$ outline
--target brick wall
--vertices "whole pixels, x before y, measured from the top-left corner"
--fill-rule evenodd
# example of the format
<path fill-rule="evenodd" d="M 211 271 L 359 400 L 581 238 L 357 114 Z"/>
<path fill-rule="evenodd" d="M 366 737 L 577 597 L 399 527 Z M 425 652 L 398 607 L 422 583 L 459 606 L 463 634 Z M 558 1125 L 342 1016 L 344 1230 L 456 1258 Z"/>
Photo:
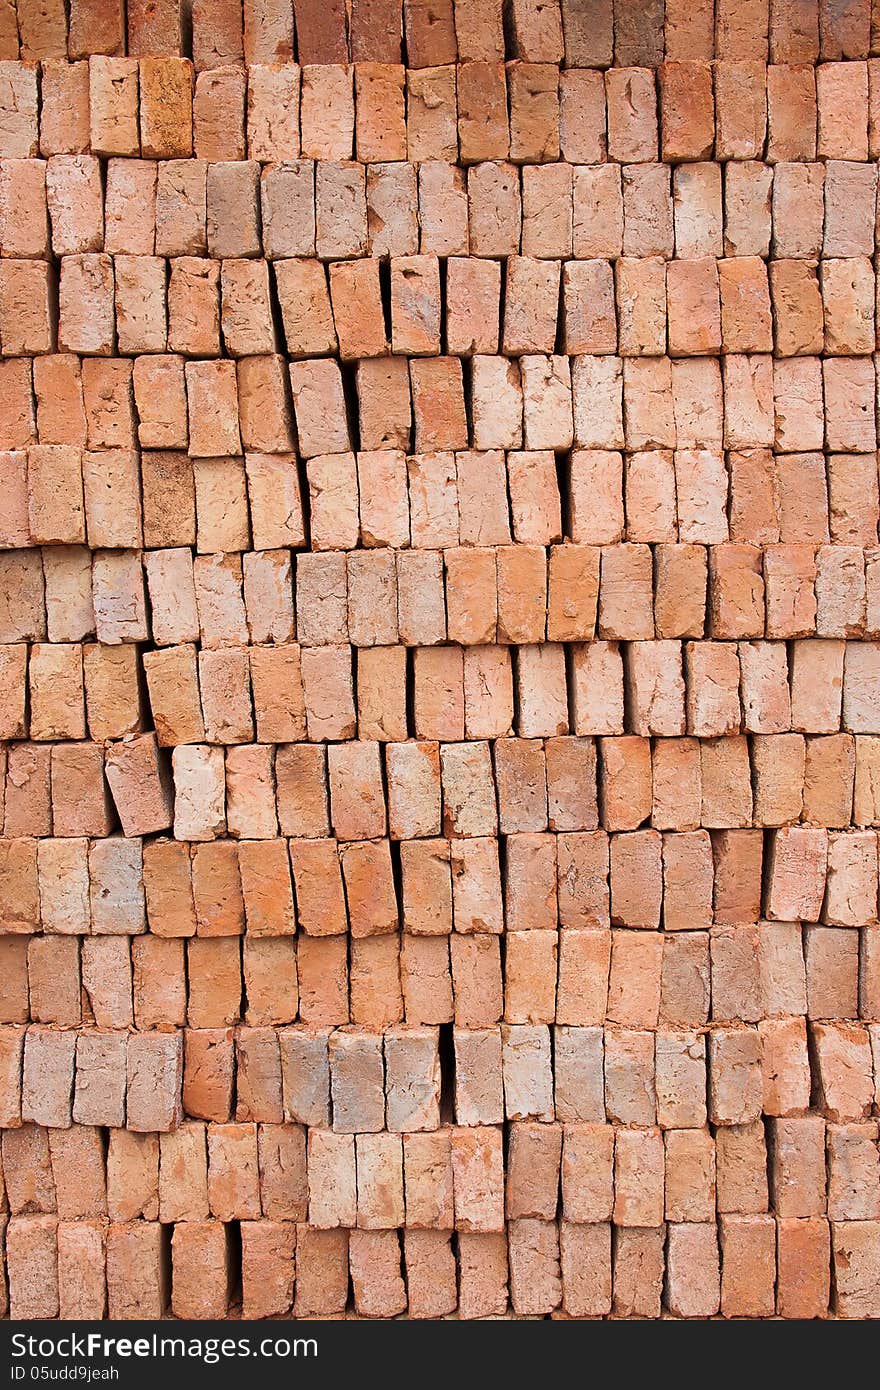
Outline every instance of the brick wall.
<path fill-rule="evenodd" d="M 880 5 L 863 0 L 512 0 L 367 0 L 192 0 L 5 0 L 0 6 L 0 1277 L 0 1309 L 13 1318 L 354 1316 L 880 1317 L 880 925 L 880 608 L 875 249 L 880 134 Z"/>

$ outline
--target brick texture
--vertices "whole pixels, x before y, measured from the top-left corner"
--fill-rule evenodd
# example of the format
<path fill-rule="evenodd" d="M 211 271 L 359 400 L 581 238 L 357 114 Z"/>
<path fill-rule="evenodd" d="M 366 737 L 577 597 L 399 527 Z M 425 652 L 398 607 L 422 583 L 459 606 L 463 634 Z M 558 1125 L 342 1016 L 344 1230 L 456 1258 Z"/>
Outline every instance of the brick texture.
<path fill-rule="evenodd" d="M 878 480 L 877 164 L 880 157 L 880 26 L 868 0 L 592 0 L 426 3 L 397 0 L 19 4 L 0 5 L 0 1264 L 0 1309 L 14 1319 L 359 1317 L 880 1318 L 880 488 Z"/>

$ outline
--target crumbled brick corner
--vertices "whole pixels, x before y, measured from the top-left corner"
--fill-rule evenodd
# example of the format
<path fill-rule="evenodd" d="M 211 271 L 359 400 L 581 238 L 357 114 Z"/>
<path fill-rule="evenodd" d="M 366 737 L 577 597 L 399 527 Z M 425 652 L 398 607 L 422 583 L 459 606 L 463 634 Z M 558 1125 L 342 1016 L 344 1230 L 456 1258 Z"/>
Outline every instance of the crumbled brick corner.
<path fill-rule="evenodd" d="M 880 4 L 863 0 L 512 0 L 437 0 L 193 0 L 191 43 L 180 0 L 10 0 L 0 7 L 0 1313 L 14 1318 L 293 1317 L 880 1317 L 880 573 L 875 246 L 880 135 Z"/>

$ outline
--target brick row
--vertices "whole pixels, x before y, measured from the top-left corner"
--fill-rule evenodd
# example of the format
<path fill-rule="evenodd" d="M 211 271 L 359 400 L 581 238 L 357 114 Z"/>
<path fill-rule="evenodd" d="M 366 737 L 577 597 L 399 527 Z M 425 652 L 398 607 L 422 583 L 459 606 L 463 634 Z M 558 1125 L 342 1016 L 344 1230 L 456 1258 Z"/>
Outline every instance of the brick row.
<path fill-rule="evenodd" d="M 475 739 L 464 743 L 348 741 L 324 746 L 248 744 L 231 745 L 181 744 L 171 757 L 171 770 L 153 735 L 131 736 L 119 743 L 10 744 L 0 756 L 0 809 L 7 845 L 22 837 L 40 854 L 43 838 L 55 837 L 58 853 L 66 853 L 65 840 L 93 837 L 120 859 L 137 852 L 140 837 L 172 829 L 177 841 L 270 841 L 280 834 L 293 839 L 390 840 L 405 843 L 445 835 L 455 839 L 524 833 L 637 830 L 646 824 L 658 831 L 724 830 L 749 827 L 830 826 L 831 830 L 878 825 L 876 736 L 776 734 L 726 736 L 649 738 L 631 735 Z"/>
<path fill-rule="evenodd" d="M 730 1126 L 676 1125 L 626 1132 L 600 1121 L 551 1122 L 515 1121 L 507 1126 L 510 1166 L 503 1192 L 487 1201 L 478 1186 L 479 1160 L 500 1165 L 501 1128 L 489 1125 L 445 1126 L 426 1132 L 341 1133 L 272 1122 L 209 1125 L 189 1120 L 172 1132 L 107 1131 L 106 1157 L 100 1129 L 86 1125 L 40 1131 L 30 1124 L 4 1133 L 3 1152 L 11 1219 L 31 1215 L 55 1216 L 62 1221 L 88 1219 L 186 1221 L 308 1220 L 316 1230 L 334 1228 L 484 1231 L 503 1231 L 505 1219 L 564 1220 L 586 1225 L 606 1221 L 627 1228 L 772 1213 L 782 1219 L 878 1220 L 877 1121 L 829 1122 L 815 1112 Z M 328 1167 L 338 1177 L 328 1200 L 323 1177 Z M 242 1167 L 238 1183 L 230 1181 L 232 1165 Z M 853 1175 L 862 1179 L 862 1192 L 854 1191 Z"/>
<path fill-rule="evenodd" d="M 70 805 L 76 782 L 91 790 L 91 805 L 71 811 L 72 833 L 105 833 L 112 821 L 103 781 L 105 761 L 112 796 L 125 823 L 128 799 L 143 800 L 147 833 L 170 825 L 168 766 L 158 747 L 194 747 L 176 758 L 176 770 L 185 778 L 203 765 L 223 797 L 224 746 L 262 744 L 325 740 L 398 743 L 412 736 L 424 744 L 507 738 L 607 737 L 626 736 L 632 756 L 648 755 L 645 738 L 757 736 L 751 757 L 771 768 L 784 762 L 803 784 L 806 735 L 872 737 L 878 732 L 875 692 L 878 643 L 797 641 L 789 654 L 785 642 L 614 642 L 603 639 L 586 643 L 417 647 L 410 657 L 403 646 L 361 648 L 334 643 L 212 648 L 198 652 L 190 643 L 143 654 L 154 732 L 142 733 L 147 707 L 133 681 L 137 649 L 63 643 L 0 646 L 0 672 L 6 707 L 0 732 L 11 741 L 30 734 L 31 743 L 9 742 L 10 767 L 38 774 L 24 801 L 36 799 L 38 825 L 49 826 L 53 762 L 57 778 L 56 801 Z M 853 741 L 848 737 L 827 744 L 807 741 L 813 756 L 827 755 L 852 779 Z M 265 747 L 235 756 L 241 768 L 262 759 L 271 782 L 273 751 Z M 748 767 L 749 749 L 740 741 L 723 754 L 732 767 Z M 19 805 L 17 777 L 11 775 L 11 804 Z M 695 761 L 718 753 L 706 748 L 691 754 Z M 417 760 L 418 749 L 394 755 Z M 377 705 L 383 691 L 388 700 L 384 713 Z M 421 750 L 437 764 L 436 749 Z M 121 739 L 103 749 L 99 739 Z M 49 834 L 47 827 L 20 833 Z M 845 782 L 838 795 L 848 801 Z"/>
<path fill-rule="evenodd" d="M 588 446 L 520 450 L 512 446 L 408 453 L 400 447 L 312 455 L 301 461 L 292 450 L 190 457 L 179 450 L 137 450 L 125 432 L 106 448 L 84 450 L 71 443 L 42 444 L 0 452 L 8 508 L 0 535 L 0 561 L 8 566 L 35 564 L 25 556 L 4 558 L 4 552 L 47 546 L 72 546 L 68 558 L 86 566 L 85 541 L 98 550 L 195 549 L 198 555 L 237 554 L 251 550 L 449 549 L 516 544 L 547 548 L 563 540 L 581 545 L 740 546 L 743 550 L 720 551 L 719 563 L 749 557 L 760 574 L 762 546 L 774 555 L 779 544 L 817 551 L 831 545 L 876 552 L 879 514 L 876 451 L 822 454 L 820 449 L 776 449 L 755 443 L 727 449 L 720 442 L 697 444 L 679 416 L 679 427 L 659 443 L 662 430 L 637 438 L 635 395 L 623 396 L 633 449 L 607 418 L 603 425 L 608 449 L 594 438 Z M 579 411 L 611 359 L 575 359 L 576 404 Z M 668 359 L 641 360 L 634 380 L 646 393 L 640 407 L 647 411 L 654 365 L 669 367 Z M 65 557 L 56 551 L 45 557 L 43 568 L 58 567 Z M 604 398 L 600 391 L 591 406 L 597 417 Z M 285 515 L 277 515 L 277 496 L 284 497 Z M 822 445 L 815 435 L 797 441 Z"/>
<path fill-rule="evenodd" d="M 588 925 L 513 930 L 504 938 L 488 933 L 424 934 L 415 929 L 352 939 L 350 948 L 341 935 L 259 936 L 200 936 L 190 939 L 111 936 L 63 936 L 5 937 L 0 955 L 9 974 L 0 996 L 0 1015 L 10 1023 L 38 1022 L 69 1030 L 92 1023 L 103 1029 L 135 1028 L 146 1038 L 158 1027 L 208 1028 L 203 1049 L 193 1037 L 196 1056 L 225 1054 L 232 1067 L 231 1027 L 243 1021 L 257 1030 L 274 1025 L 385 1027 L 405 1023 L 410 1027 L 494 1028 L 503 1017 L 511 1027 L 563 1025 L 593 1030 L 605 1023 L 644 1030 L 740 1019 L 753 1022 L 795 1007 L 812 1019 L 861 1020 L 875 1030 L 880 1013 L 880 946 L 876 924 L 861 929 L 772 922 L 753 925 L 689 925 L 685 932 L 663 934 Z M 124 1035 L 115 1035 L 107 1044 L 108 1064 L 124 1065 Z M 637 1051 L 653 1053 L 652 1031 L 640 1033 Z M 204 1118 L 229 1118 L 212 1110 Z M 75 1033 L 65 1034 L 72 1050 Z"/>
<path fill-rule="evenodd" d="M 399 62 L 403 55 L 414 68 L 453 62 L 512 59 L 576 65 L 659 65 L 664 58 L 770 59 L 775 62 L 811 63 L 816 60 L 859 59 L 880 51 L 880 42 L 870 0 L 854 0 L 842 10 L 830 0 L 802 0 L 752 5 L 745 10 L 728 0 L 683 4 L 683 0 L 637 5 L 628 0 L 596 0 L 586 13 L 572 0 L 537 5 L 533 0 L 515 0 L 504 25 L 500 3 L 480 4 L 470 0 L 438 5 L 429 10 L 411 0 L 362 0 L 347 13 L 341 5 L 320 6 L 312 0 L 244 0 L 244 4 L 193 2 L 191 34 L 184 23 L 182 0 L 131 0 L 126 9 L 116 0 L 71 0 L 68 13 L 62 3 L 37 5 L 31 0 L 21 0 L 4 18 L 0 39 L 3 58 L 78 60 L 96 53 L 111 55 L 191 55 L 199 71 L 226 65 L 289 60 L 295 53 L 303 63 Z"/>
<path fill-rule="evenodd" d="M 472 493 L 506 465 L 517 503 L 532 487 L 550 508 L 561 484 L 553 481 L 548 456 L 558 455 L 573 479 L 591 465 L 603 475 L 609 513 L 605 526 L 615 541 L 624 533 L 622 497 L 628 491 L 634 532 L 656 531 L 660 539 L 775 541 L 791 527 L 797 502 L 785 496 L 788 478 L 803 479 L 810 535 L 827 540 L 832 523 L 839 535 L 876 527 L 876 480 L 870 466 L 877 442 L 875 361 L 869 356 L 775 359 L 766 354 L 731 354 L 720 363 L 701 359 L 530 354 L 515 361 L 499 356 L 367 359 L 350 371 L 327 357 L 284 364 L 278 356 L 190 361 L 167 355 L 108 361 L 64 354 L 33 359 L 33 394 L 30 361 L 16 356 L 0 364 L 4 388 L 2 465 L 11 505 L 2 533 L 3 549 L 45 542 L 81 543 L 89 527 L 106 534 L 116 507 L 114 535 L 130 544 L 160 545 L 169 531 L 194 544 L 196 483 L 204 507 L 212 476 L 228 477 L 230 508 L 244 509 L 237 533 L 248 532 L 247 493 L 256 534 L 280 534 L 302 546 L 307 512 L 316 511 L 314 547 L 356 545 L 334 537 L 352 527 L 344 498 L 321 498 L 331 467 L 349 482 L 357 471 L 372 505 L 384 469 L 389 508 L 407 543 L 406 492 L 429 546 L 432 524 L 455 536 Z M 288 533 L 266 515 L 266 486 L 273 472 L 287 485 L 292 516 Z M 157 496 L 163 474 L 184 508 L 174 521 L 164 515 Z M 867 520 L 854 520 L 850 478 L 861 469 Z M 653 519 L 633 480 L 622 478 L 622 453 L 644 492 L 656 474 Z M 685 471 L 678 503 L 668 494 L 671 472 Z M 73 491 L 53 506 L 46 491 L 61 481 Z M 552 510 L 540 519 L 551 537 L 561 524 Z M 707 490 L 704 517 L 693 494 L 698 479 Z M 838 521 L 830 515 L 822 476 L 827 472 Z M 491 475 L 480 485 L 475 474 L 482 453 Z M 729 487 L 734 505 L 729 520 L 723 513 Z M 110 492 L 101 510 L 100 486 Z"/>
<path fill-rule="evenodd" d="M 127 836 L 150 835 L 173 826 L 178 840 L 273 839 L 279 828 L 286 837 L 409 840 L 446 834 L 457 837 L 546 831 L 635 830 L 647 823 L 659 830 L 731 829 L 737 826 L 828 825 L 833 828 L 877 825 L 876 736 L 776 734 L 718 738 L 671 737 L 654 740 L 633 735 L 535 737 L 450 743 L 359 740 L 331 746 L 329 770 L 323 746 L 245 744 L 223 747 L 188 743 L 172 759 L 171 772 L 152 735 L 131 736 L 120 743 L 11 744 L 1 752 L 0 809 L 5 837 L 101 837 L 121 828 Z M 192 793 L 199 783 L 211 810 L 192 806 Z"/>
<path fill-rule="evenodd" d="M 224 1030 L 80 1032 L 32 1026 L 2 1028 L 4 1128 L 39 1126 L 35 1138 L 76 1125 L 125 1127 L 126 1135 L 176 1131 L 185 1115 L 208 1120 L 208 1142 L 223 1142 L 222 1124 L 248 1125 L 255 1144 L 257 1123 L 307 1125 L 312 1186 L 309 1219 L 315 1221 L 320 1208 L 337 1216 L 324 1225 L 355 1225 L 339 1209 L 345 1186 L 332 1178 L 349 1160 L 354 1178 L 355 1137 L 380 1133 L 399 1137 L 375 1142 L 400 1155 L 400 1135 L 439 1130 L 442 1068 L 436 1028 L 392 1028 L 382 1034 L 362 1030 L 241 1028 Z M 879 1026 L 834 1018 L 819 1020 L 796 1015 L 688 1029 L 512 1024 L 450 1030 L 455 1062 L 449 1111 L 464 1129 L 527 1120 L 543 1125 L 557 1121 L 622 1125 L 626 1141 L 645 1142 L 645 1127 L 668 1129 L 747 1125 L 769 1118 L 803 1116 L 815 1094 L 820 1112 L 832 1123 L 869 1122 L 878 1102 L 875 1071 Z M 483 1175 L 486 1201 L 502 1203 L 501 1129 L 492 1127 L 488 1138 L 498 1151 Z M 870 1215 L 876 1212 L 878 1171 L 860 1194 Z M 639 1218 L 623 1224 L 650 1225 L 655 1221 Z M 868 1125 L 876 1147 L 877 1122 Z M 233 1210 L 231 1218 L 259 1214 Z M 552 1143 L 552 1130 L 536 1132 Z"/>
<path fill-rule="evenodd" d="M 35 363 L 36 388 L 44 397 L 55 374 L 90 399 L 89 431 L 98 440 L 111 425 L 118 443 L 134 428 L 124 361 L 102 362 L 113 353 L 146 356 L 137 366 L 145 405 L 149 405 L 147 379 L 160 373 L 170 390 L 198 397 L 215 374 L 235 394 L 235 368 L 177 360 L 219 355 L 221 340 L 228 357 L 246 362 L 239 372 L 246 390 L 259 372 L 281 408 L 286 404 L 278 362 L 250 363 L 248 359 L 285 351 L 290 358 L 309 360 L 290 373 L 296 400 L 318 368 L 314 359 L 337 353 L 343 363 L 366 363 L 390 356 L 474 358 L 473 401 L 491 364 L 480 359 L 502 353 L 511 360 L 554 353 L 557 341 L 565 355 L 635 358 L 672 354 L 676 359 L 777 353 L 778 359 L 810 358 L 800 369 L 787 364 L 776 369 L 781 389 L 792 376 L 817 378 L 816 353 L 836 358 L 872 354 L 877 344 L 872 244 L 818 260 L 740 254 L 718 260 L 721 220 L 703 212 L 687 240 L 679 228 L 680 259 L 665 261 L 657 254 L 617 256 L 610 245 L 585 245 L 582 259 L 561 260 L 559 246 L 542 259 L 497 245 L 492 256 L 391 254 L 388 260 L 331 260 L 327 267 L 301 253 L 275 260 L 183 255 L 69 253 L 100 242 L 100 236 L 61 234 L 59 271 L 41 259 L 0 261 L 0 303 L 8 306 L 24 298 L 29 314 L 5 334 L 5 375 L 16 395 L 9 407 L 10 444 L 34 435 L 30 363 L 17 354 L 52 355 L 56 345 L 63 361 Z M 679 393 L 696 374 L 720 411 L 721 384 L 718 363 L 706 368 L 678 365 Z M 406 401 L 406 372 L 387 361 L 384 368 L 359 366 L 367 394 L 389 376 Z M 743 364 L 734 362 L 723 374 L 735 408 Z M 119 397 L 117 420 L 107 421 L 109 407 L 96 387 L 106 383 Z M 772 363 L 751 389 L 767 401 Z M 687 215 L 686 189 L 675 188 L 677 218 Z M 22 209 L 22 218 L 31 235 L 40 211 Z M 576 369 L 582 376 L 615 365 L 586 362 Z M 84 355 L 84 378 L 80 379 L 72 354 Z M 414 363 L 415 392 L 426 369 Z M 83 196 L 76 187 L 65 190 L 65 200 Z M 525 362 L 526 384 L 536 364 Z M 10 255 L 20 248 L 7 237 Z"/>
<path fill-rule="evenodd" d="M 460 1231 L 483 1229 L 488 1235 L 505 1205 L 512 1220 L 562 1218 L 584 1225 L 613 1219 L 623 1229 L 672 1221 L 713 1221 L 717 1216 L 760 1216 L 770 1212 L 785 1220 L 877 1220 L 876 1120 L 839 1123 L 811 1112 L 741 1124 L 649 1127 L 631 1135 L 602 1121 L 512 1122 L 506 1128 L 512 1159 L 504 1193 L 476 1213 L 469 1161 L 483 1149 L 494 1157 L 502 1130 L 492 1126 L 443 1126 L 427 1132 L 342 1134 L 290 1124 L 240 1122 L 213 1125 L 188 1120 L 173 1132 L 106 1131 L 84 1124 L 44 1131 L 30 1125 L 3 1132 L 3 1158 L 10 1216 L 51 1215 L 62 1221 L 90 1219 L 188 1221 L 310 1220 L 317 1230 L 358 1223 L 361 1229 L 453 1229 L 457 1178 Z M 375 1168 L 403 1171 L 405 1190 L 384 1213 L 375 1209 Z M 343 1180 L 330 1208 L 315 1180 L 316 1169 L 335 1166 Z M 612 1190 L 615 1162 L 626 1192 L 615 1205 Z M 854 1191 L 848 1175 L 855 1169 L 863 1180 L 863 1193 Z M 644 1163 L 643 1191 L 633 1181 L 640 1157 Z M 230 1183 L 230 1169 L 242 1165 L 242 1181 Z M 357 1192 L 357 1162 L 361 1161 L 361 1194 Z"/>
<path fill-rule="evenodd" d="M 196 1217 L 162 1224 L 150 1219 L 116 1223 L 99 1217 L 68 1222 L 49 1215 L 2 1217 L 13 1318 L 158 1318 L 169 1309 L 177 1318 L 269 1318 L 291 1314 L 298 1319 L 434 1317 L 598 1317 L 759 1318 L 874 1317 L 879 1221 L 727 1214 L 714 1221 L 671 1221 L 651 1228 L 523 1217 L 496 1231 L 427 1229 L 322 1228 L 290 1220 L 250 1219 L 235 1223 Z"/>
<path fill-rule="evenodd" d="M 180 56 L 122 57 L 97 54 L 69 63 L 41 55 L 41 63 L 4 58 L 0 76 L 0 112 L 4 116 L 0 156 L 15 158 L 87 153 L 100 157 L 280 163 L 304 157 L 376 163 L 446 161 L 467 166 L 492 159 L 536 166 L 562 158 L 571 163 L 678 161 L 713 158 L 717 161 L 842 159 L 864 162 L 880 153 L 875 114 L 880 104 L 880 60 L 767 63 L 767 52 L 743 58 L 678 58 L 653 68 L 620 64 L 608 70 L 577 62 L 560 69 L 558 59 L 501 61 L 491 58 L 456 64 L 454 52 L 442 63 L 407 68 L 400 62 L 355 61 L 353 65 L 250 61 L 222 62 L 203 68 Z"/>
<path fill-rule="evenodd" d="M 685 895 L 670 882 L 667 932 L 644 934 L 645 922 L 626 928 L 608 926 L 607 904 L 579 918 L 563 902 L 560 932 L 546 913 L 525 926 L 512 915 L 503 938 L 496 923 L 465 922 L 452 935 L 441 920 L 426 923 L 413 913 L 404 930 L 351 936 L 350 950 L 341 932 L 316 931 L 313 917 L 298 938 L 249 932 L 240 943 L 235 919 L 211 922 L 188 941 L 162 934 L 124 936 L 115 934 L 4 936 L 0 949 L 5 975 L 0 996 L 0 1022 L 18 1025 L 30 1022 L 64 1028 L 136 1029 L 145 1035 L 158 1028 L 228 1029 L 242 1022 L 255 1029 L 300 1023 L 309 1028 L 343 1025 L 490 1028 L 500 1022 L 598 1028 L 605 1023 L 648 1030 L 728 1021 L 753 1023 L 793 1011 L 811 1019 L 880 1020 L 880 939 L 875 918 L 862 928 L 772 920 L 756 923 L 724 921 L 731 913 L 720 897 L 714 926 L 711 909 L 672 917 Z M 210 1045 L 226 1051 L 232 1076 L 232 1040 L 205 1035 Z M 124 1063 L 124 1040 L 108 1044 L 108 1059 Z M 212 1111 L 202 1118 L 230 1118 Z"/>
<path fill-rule="evenodd" d="M 634 684 L 650 666 L 673 687 L 699 688 L 702 669 L 726 670 L 725 685 L 737 687 L 747 642 L 788 680 L 789 661 L 780 642 L 796 639 L 791 674 L 805 660 L 852 674 L 853 690 L 872 667 L 880 624 L 880 552 L 875 546 L 780 543 L 760 548 L 745 543 L 631 542 L 596 547 L 578 542 L 557 545 L 479 545 L 438 550 L 393 550 L 385 546 L 292 555 L 289 549 L 192 555 L 186 546 L 142 552 L 68 546 L 0 553 L 0 573 L 9 585 L 0 614 L 3 680 L 10 707 L 2 723 L 2 737 L 83 737 L 82 700 L 74 692 L 105 678 L 124 692 L 132 645 L 151 643 L 144 666 L 157 674 L 167 665 L 199 666 L 203 682 L 219 660 L 235 660 L 270 670 L 273 661 L 311 667 L 323 649 L 366 662 L 365 649 L 378 648 L 403 680 L 407 649 L 445 648 L 414 661 L 446 662 L 450 682 L 461 684 L 461 661 L 474 662 L 473 647 L 510 669 L 512 648 L 519 649 L 519 678 L 532 680 L 530 649 L 547 641 L 546 665 L 554 671 L 569 644 L 615 644 L 616 663 Z M 72 706 L 66 719 L 24 709 L 23 690 L 56 669 L 64 688 L 46 697 Z M 857 694 L 868 718 L 872 697 L 868 689 Z M 853 729 L 870 731 L 849 712 Z"/>
<path fill-rule="evenodd" d="M 609 892 L 612 922 L 625 926 L 699 930 L 714 921 L 755 921 L 761 914 L 761 866 L 767 858 L 766 913 L 777 920 L 826 921 L 855 928 L 876 921 L 877 837 L 873 830 L 838 832 L 797 824 L 766 832 L 736 829 L 661 831 L 521 832 L 494 839 L 497 822 L 479 824 L 479 799 L 475 799 L 472 822 L 444 827 L 462 839 L 410 838 L 398 844 L 383 838 L 384 810 L 375 839 L 358 839 L 364 830 L 347 822 L 342 841 L 321 836 L 324 824 L 307 826 L 316 838 L 142 842 L 139 838 L 5 839 L 2 846 L 2 920 L 7 934 L 28 934 L 41 928 L 64 935 L 136 935 L 148 929 L 160 936 L 231 935 L 293 936 L 298 922 L 309 936 L 337 935 L 351 928 L 356 937 L 394 932 L 400 924 L 418 933 L 501 932 L 506 915 L 510 929 L 609 924 Z M 528 805 L 516 807 L 528 825 Z"/>
<path fill-rule="evenodd" d="M 677 352 L 692 356 L 714 338 L 729 352 L 773 341 L 769 319 L 773 308 L 777 351 L 786 356 L 822 349 L 823 316 L 828 351 L 858 351 L 872 325 L 847 322 L 845 293 L 870 320 L 877 188 L 876 157 L 714 163 L 700 157 L 680 164 L 584 162 L 518 166 L 501 159 L 460 166 L 437 159 L 359 164 L 345 159 L 155 161 L 81 154 L 51 154 L 48 158 L 0 157 L 4 300 L 18 299 L 23 322 L 8 324 L 4 355 L 14 355 L 18 337 L 35 343 L 18 351 L 45 353 L 57 329 L 64 345 L 88 355 L 109 355 L 100 331 L 112 336 L 114 311 L 122 351 L 161 351 L 159 340 L 193 357 L 206 336 L 216 338 L 220 310 L 236 356 L 249 355 L 248 340 L 274 340 L 277 329 L 266 321 L 265 302 L 287 307 L 284 329 L 292 354 L 308 356 L 307 326 L 297 320 L 310 298 L 323 306 L 323 337 L 336 334 L 346 358 L 404 349 L 408 339 L 424 354 L 427 335 L 444 329 L 454 352 L 468 355 L 467 329 L 489 340 L 498 336 L 501 293 L 511 300 L 506 334 L 514 348 L 524 332 L 546 337 L 550 280 L 566 285 L 568 331 L 575 341 L 590 336 L 607 352 L 618 314 L 620 350 L 631 356 L 654 351 L 667 326 Z M 426 305 L 438 317 L 437 277 L 449 282 L 448 322 L 414 324 L 412 310 Z M 87 292 L 108 322 L 91 324 L 91 341 L 80 347 L 72 340 L 89 334 L 75 300 Z M 468 286 L 488 308 L 490 323 L 468 313 Z M 687 322 L 687 301 L 697 297 L 706 323 Z M 61 287 L 60 327 L 47 293 Z M 587 316 L 587 291 L 599 299 L 592 320 Z M 378 267 L 348 262 L 382 257 L 381 282 Z M 379 283 L 390 325 L 380 319 Z M 498 268 L 511 261 L 510 285 Z"/>
<path fill-rule="evenodd" d="M 672 260 L 672 237 L 640 247 L 613 233 L 614 224 L 629 225 L 612 184 L 604 198 L 605 166 L 598 187 L 583 190 L 596 218 L 595 235 L 582 225 L 572 261 L 570 246 L 536 229 L 545 259 L 519 253 L 519 205 L 512 235 L 498 234 L 499 210 L 491 209 L 495 244 L 445 249 L 447 255 L 427 254 L 405 237 L 399 247 L 374 247 L 364 261 L 336 259 L 346 248 L 330 251 L 323 266 L 307 244 L 285 249 L 283 259 L 245 259 L 256 252 L 242 245 L 208 247 L 217 259 L 207 259 L 197 246 L 154 255 L 151 247 L 127 254 L 71 250 L 101 242 L 99 203 L 97 234 L 62 231 L 58 265 L 41 258 L 49 241 L 27 260 L 13 232 L 5 237 L 8 259 L 0 260 L 0 307 L 16 311 L 0 339 L 3 358 L 79 353 L 86 359 L 146 354 L 140 374 L 163 371 L 169 393 L 183 390 L 182 362 L 150 362 L 149 356 L 211 357 L 223 346 L 231 359 L 247 359 L 285 350 L 290 358 L 309 361 L 291 372 L 295 400 L 315 371 L 314 359 L 337 352 L 344 364 L 395 356 L 468 358 L 503 354 L 523 361 L 524 391 L 538 366 L 530 357 L 555 352 L 636 358 L 671 354 L 677 358 L 776 353 L 780 360 L 805 357 L 814 365 L 779 367 L 781 382 L 819 371 L 812 358 L 825 351 L 833 359 L 869 355 L 876 348 L 874 251 L 875 185 L 863 212 L 867 235 L 821 235 L 821 202 L 816 240 L 789 247 L 774 233 L 772 261 L 744 252 L 721 258 L 721 219 L 692 174 L 694 188 L 675 186 L 677 259 Z M 235 391 L 235 369 L 198 361 L 185 368 L 189 394 L 197 396 L 215 376 L 214 393 Z M 91 363 L 85 383 L 117 378 L 130 363 Z M 19 362 L 17 387 L 22 414 L 27 407 L 28 364 Z M 29 238 L 38 235 L 40 209 L 20 209 Z M 663 202 L 649 213 L 654 236 L 663 236 Z M 89 206 L 75 185 L 64 191 L 83 217 Z M 704 371 L 704 385 L 720 395 L 718 364 Z M 751 387 L 768 401 L 771 363 L 766 362 L 764 379 Z M 416 392 L 430 369 L 416 362 L 411 369 Z M 853 218 L 859 209 L 854 189 L 840 191 Z M 461 369 L 451 360 L 443 369 L 460 383 Z M 865 370 L 836 361 L 835 374 Z M 261 368 L 277 397 L 271 362 Z M 474 391 L 492 364 L 479 363 Z M 52 363 L 33 368 L 45 383 Z M 753 238 L 766 257 L 766 239 L 757 232 Z M 368 386 L 379 368 L 361 369 Z M 117 441 L 124 436 L 124 418 L 115 422 Z M 731 390 L 744 388 L 731 367 Z M 756 196 L 766 202 L 770 190 L 756 185 Z M 679 376 L 692 377 L 696 369 L 679 367 Z M 192 453 L 239 452 L 193 448 Z M 673 207 L 668 185 L 661 195 Z M 639 207 L 650 190 L 639 189 Z"/>
<path fill-rule="evenodd" d="M 426 7 L 413 0 L 361 0 L 349 7 L 303 0 L 197 0 L 189 8 L 179 0 L 128 0 L 71 0 L 69 5 L 21 0 L 5 14 L 0 34 L 2 58 L 78 60 L 93 55 L 190 55 L 199 72 L 233 64 L 287 61 L 295 54 L 303 63 L 321 64 L 353 62 L 400 63 L 402 56 L 415 69 L 453 62 L 514 60 L 596 66 L 658 65 L 665 59 L 712 58 L 800 63 L 861 58 L 880 52 L 880 32 L 870 0 L 851 0 L 844 8 L 830 0 L 787 0 L 743 6 L 732 0 L 664 0 L 645 5 L 628 0 L 594 0 L 587 11 L 574 0 L 514 0 L 503 16 L 500 1 L 459 0 Z"/>

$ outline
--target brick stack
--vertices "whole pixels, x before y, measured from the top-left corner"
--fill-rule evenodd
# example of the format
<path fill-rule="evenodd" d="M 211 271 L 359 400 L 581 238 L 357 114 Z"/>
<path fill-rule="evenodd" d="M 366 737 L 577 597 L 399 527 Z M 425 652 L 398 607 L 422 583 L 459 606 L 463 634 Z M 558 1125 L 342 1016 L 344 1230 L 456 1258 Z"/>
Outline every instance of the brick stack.
<path fill-rule="evenodd" d="M 444 1316 L 880 1316 L 880 925 L 880 612 L 875 243 L 880 122 L 880 4 L 845 0 L 510 0 L 433 0 L 193 0 L 191 25 L 180 1 L 6 0 L 0 7 L 0 1021 L 2 1307 L 11 1317 Z"/>

